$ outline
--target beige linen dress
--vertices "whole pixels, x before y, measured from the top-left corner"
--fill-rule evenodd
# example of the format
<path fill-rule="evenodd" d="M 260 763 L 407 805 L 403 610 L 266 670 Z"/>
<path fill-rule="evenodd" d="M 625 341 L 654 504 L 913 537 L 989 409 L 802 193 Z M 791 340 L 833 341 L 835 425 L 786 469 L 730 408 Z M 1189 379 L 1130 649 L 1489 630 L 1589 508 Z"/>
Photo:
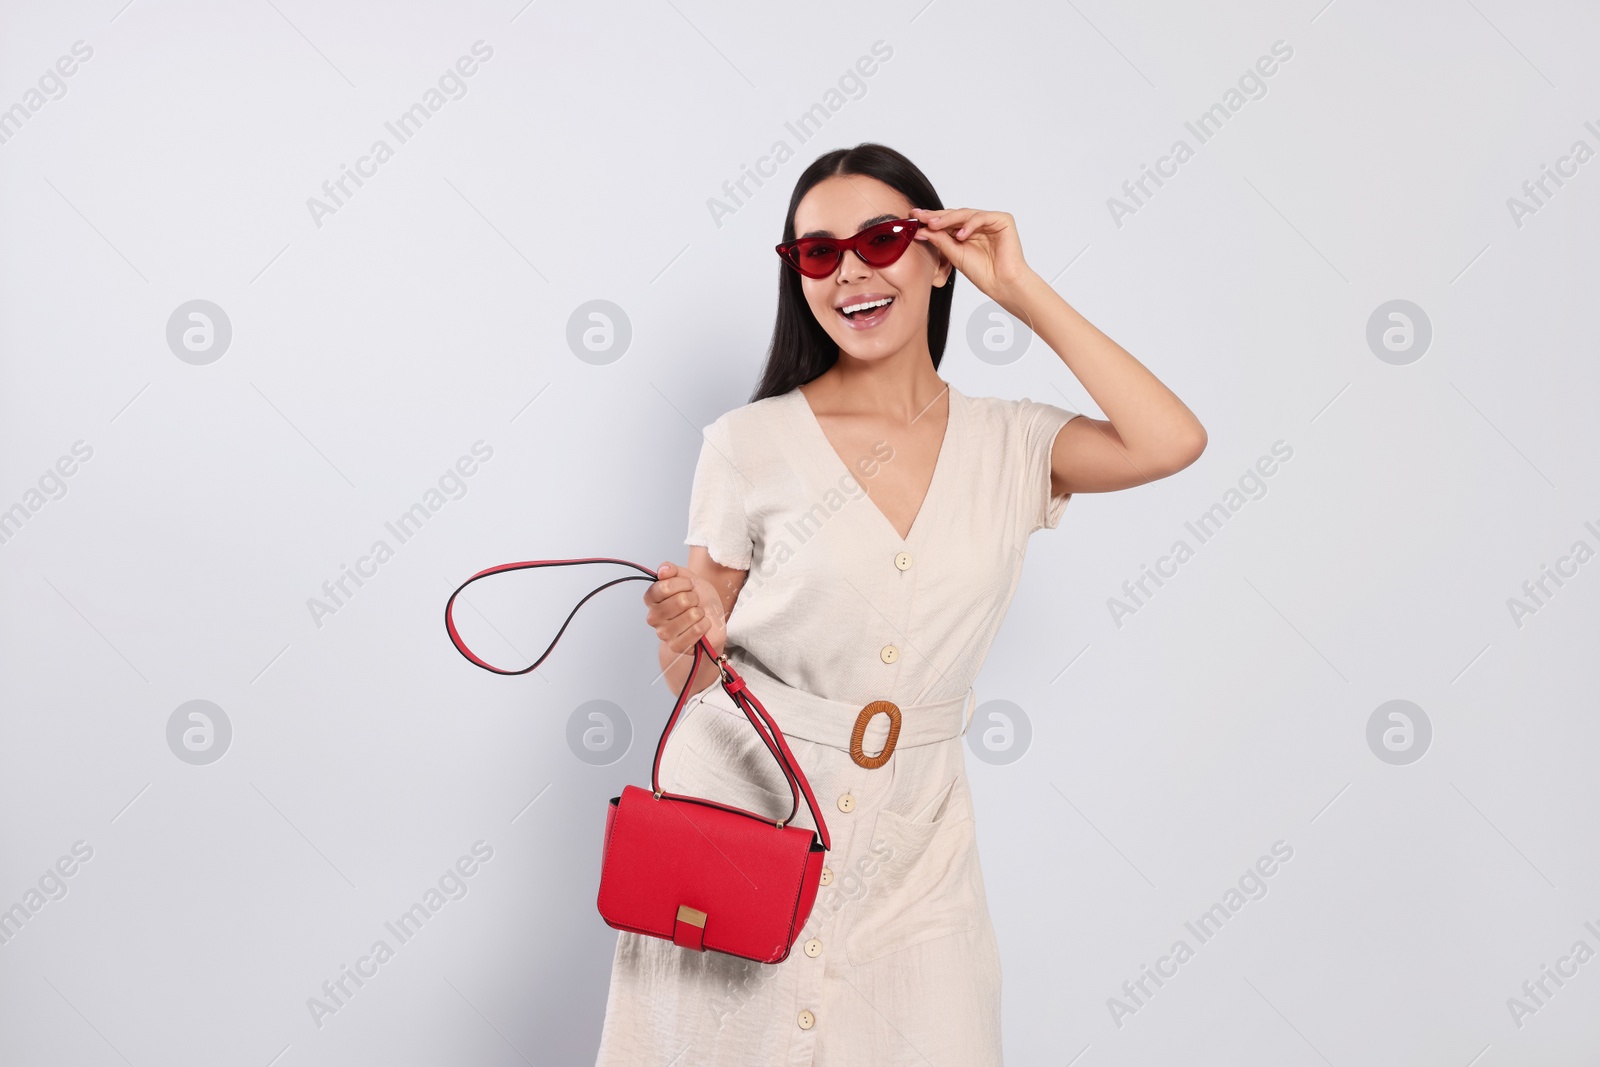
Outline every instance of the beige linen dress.
<path fill-rule="evenodd" d="M 835 451 L 800 389 L 732 409 L 706 428 L 694 479 L 686 544 L 704 546 L 718 563 L 750 571 L 728 622 L 727 654 L 786 737 L 813 790 L 833 840 L 815 907 L 788 959 L 770 966 L 624 931 L 618 933 L 597 1067 L 895 1067 L 902 1064 L 996 1067 L 1001 1064 L 1000 965 L 980 868 L 962 738 L 976 700 L 972 686 L 1016 590 L 1029 534 L 1058 524 L 1069 497 L 1050 493 L 1050 452 L 1057 431 L 1078 413 L 1042 402 L 966 396 L 951 386 L 947 429 L 921 510 L 904 540 L 863 490 L 880 463 L 895 461 L 887 445 L 849 464 Z M 692 697 L 662 756 L 662 789 L 712 798 L 780 818 L 792 804 L 782 773 L 750 724 L 718 683 Z M 857 765 L 847 749 L 858 711 L 871 700 L 892 700 L 902 711 L 902 730 L 888 763 L 873 770 Z M 869 756 L 880 752 L 889 730 L 886 715 L 872 717 L 862 747 Z M 816 826 L 802 799 L 796 824 Z"/>

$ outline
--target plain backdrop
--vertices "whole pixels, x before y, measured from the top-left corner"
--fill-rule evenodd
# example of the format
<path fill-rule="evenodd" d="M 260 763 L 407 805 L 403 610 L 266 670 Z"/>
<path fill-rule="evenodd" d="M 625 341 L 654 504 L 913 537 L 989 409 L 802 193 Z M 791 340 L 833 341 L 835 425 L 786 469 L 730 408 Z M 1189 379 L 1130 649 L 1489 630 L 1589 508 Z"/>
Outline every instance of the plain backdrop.
<path fill-rule="evenodd" d="M 1070 502 L 1060 529 L 1035 534 L 1013 608 L 980 677 L 970 763 L 987 891 L 1002 945 L 1006 1055 L 1013 1064 L 1565 1065 L 1600 1056 L 1600 886 L 1595 641 L 1600 578 L 1593 302 L 1600 195 L 1600 13 L 1577 2 L 926 3 L 762 5 L 670 0 L 613 3 L 78 0 L 5 6 L 0 32 L 0 810 L 0 1057 L 5 1064 L 589 1064 L 597 1046 L 615 937 L 594 908 L 605 800 L 643 780 L 670 700 L 634 583 L 595 598 L 538 673 L 500 678 L 463 661 L 444 634 L 443 602 L 472 573 L 505 561 L 592 556 L 679 562 L 700 428 L 749 399 L 771 337 L 783 216 L 794 180 L 817 154 L 871 139 L 907 153 L 951 205 L 1011 211 L 1033 269 L 1179 394 L 1210 433 L 1204 457 L 1170 480 Z M 1055 354 L 1007 328 L 961 278 L 941 374 L 963 391 L 1100 411 Z M 476 584 L 459 605 L 464 635 L 497 665 L 526 666 L 600 574 L 539 572 Z M 420 902 L 430 918 L 404 942 L 385 926 Z M 1188 926 L 1218 905 L 1227 918 L 1204 940 Z"/>

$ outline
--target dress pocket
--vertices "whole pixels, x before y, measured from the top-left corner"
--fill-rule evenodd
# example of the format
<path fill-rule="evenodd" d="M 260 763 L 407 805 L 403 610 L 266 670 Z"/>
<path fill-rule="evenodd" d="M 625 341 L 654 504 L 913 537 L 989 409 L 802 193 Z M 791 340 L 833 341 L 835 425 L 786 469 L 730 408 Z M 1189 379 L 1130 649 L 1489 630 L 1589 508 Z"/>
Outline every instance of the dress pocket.
<path fill-rule="evenodd" d="M 930 817 L 904 814 L 885 809 L 877 813 L 870 849 L 877 862 L 845 935 L 849 961 L 856 966 L 935 938 L 975 929 L 981 922 L 986 907 L 976 847 L 975 823 L 965 773 L 959 773 Z"/>
<path fill-rule="evenodd" d="M 686 711 L 667 743 L 675 752 L 665 788 L 672 792 L 716 801 L 777 819 L 789 813 L 792 802 L 786 776 L 750 722 L 741 714 L 736 718 L 718 707 L 697 703 Z M 803 753 L 791 742 L 797 761 Z"/>

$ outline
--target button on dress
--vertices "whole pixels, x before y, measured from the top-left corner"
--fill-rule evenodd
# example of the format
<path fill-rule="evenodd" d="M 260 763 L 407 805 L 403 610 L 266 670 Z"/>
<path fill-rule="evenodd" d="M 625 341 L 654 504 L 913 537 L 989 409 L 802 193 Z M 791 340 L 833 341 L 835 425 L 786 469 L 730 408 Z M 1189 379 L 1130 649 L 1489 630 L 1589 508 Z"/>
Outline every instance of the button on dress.
<path fill-rule="evenodd" d="M 704 545 L 714 561 L 750 572 L 727 623 L 727 655 L 778 724 L 810 783 L 833 840 L 815 907 L 784 962 L 763 964 L 629 932 L 618 932 L 597 1067 L 895 1067 L 900 1064 L 999 1067 L 1001 968 L 982 878 L 961 734 L 977 702 L 973 684 L 1015 593 L 1030 534 L 1058 526 L 1069 496 L 1050 494 L 1050 454 L 1056 433 L 1078 413 L 1043 402 L 967 396 L 951 386 L 946 431 L 923 504 L 904 539 L 864 491 L 895 453 L 886 441 L 859 457 L 837 453 L 800 389 L 735 408 L 706 427 L 692 487 L 686 545 Z M 714 683 L 691 699 L 662 756 L 662 789 L 723 801 L 780 819 L 792 806 L 784 775 L 736 704 Z M 847 750 L 857 710 L 878 699 L 896 703 L 907 726 L 886 764 L 873 770 L 857 765 Z M 861 744 L 866 756 L 878 754 L 889 731 L 885 715 L 877 715 Z M 816 826 L 803 800 L 795 824 Z"/>

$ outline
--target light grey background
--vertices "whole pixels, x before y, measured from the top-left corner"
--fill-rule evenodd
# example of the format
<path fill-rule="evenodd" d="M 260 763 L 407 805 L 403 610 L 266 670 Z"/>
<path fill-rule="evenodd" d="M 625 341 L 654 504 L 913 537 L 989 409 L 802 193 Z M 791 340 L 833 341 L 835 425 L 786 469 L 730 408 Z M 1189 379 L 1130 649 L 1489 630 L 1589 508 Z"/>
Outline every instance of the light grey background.
<path fill-rule="evenodd" d="M 0 908 L 24 908 L 0 951 L 0 1061 L 9 1064 L 582 1064 L 593 1062 L 615 938 L 594 907 L 605 800 L 647 771 L 669 701 L 634 583 L 590 602 L 544 669 L 511 679 L 472 668 L 448 644 L 440 615 L 450 590 L 480 568 L 513 560 L 596 555 L 679 560 L 699 428 L 749 397 L 771 332 L 781 220 L 794 178 L 821 151 L 877 139 L 908 153 L 950 204 L 1011 211 L 1034 269 L 1176 391 L 1208 427 L 1209 450 L 1180 476 L 1124 493 L 1074 498 L 1059 530 L 1040 532 L 977 696 L 1022 708 L 1033 734 L 1020 759 L 970 761 L 989 896 L 1002 946 L 1008 1063 L 1578 1065 L 1600 1056 L 1600 962 L 1589 960 L 1518 1024 L 1507 1001 L 1600 927 L 1594 644 L 1600 563 L 1589 559 L 1519 622 L 1510 601 L 1581 542 L 1600 548 L 1593 315 L 1600 161 L 1590 160 L 1519 224 L 1507 202 L 1581 140 L 1600 149 L 1599 13 L 1584 3 L 1418 2 L 760 5 L 701 2 L 420 4 L 78 0 L 6 6 L 0 37 L 0 108 L 23 107 L 0 146 L 1 509 L 22 508 L 0 549 L 4 739 L 0 752 Z M 540 572 L 473 586 L 461 615 L 469 641 L 505 667 L 529 663 L 594 574 Z M 966 339 L 983 294 L 961 279 L 943 375 L 969 395 L 1027 396 L 1098 415 L 1086 392 L 1038 339 L 1014 362 L 979 358 Z M 594 766 L 568 747 L 569 717 L 591 700 L 614 703 L 634 731 L 621 760 Z M 1397 366 L 1368 347 L 1368 318 L 1390 300 L 1412 301 L 1432 326 L 1428 350 Z M 198 365 L 168 347 L 168 318 L 191 300 L 212 301 L 232 325 L 228 350 Z M 1422 758 L 1397 765 L 1368 746 L 1369 719 L 1389 700 L 1411 701 L 1432 727 Z M 168 741 L 174 712 L 197 699 L 219 707 L 232 732 L 221 759 L 190 763 Z M 594 299 L 620 308 L 632 340 L 608 362 L 579 358 L 567 341 L 573 312 Z M 385 930 L 478 841 L 493 854 L 405 945 Z M 385 130 L 480 40 L 493 53 L 404 145 Z M 1187 128 L 1281 40 L 1293 53 L 1204 145 Z M 1281 840 L 1292 854 L 1204 945 L 1186 929 Z M 480 441 L 493 451 L 404 545 L 385 530 Z M 804 144 L 787 128 L 880 41 L 893 51 Z M 319 1027 L 307 1002 L 382 938 L 396 953 Z M 306 202 L 382 137 L 395 152 L 319 226 Z M 319 626 L 307 603 L 381 538 L 395 553 Z M 1119 225 L 1107 203 L 1182 138 L 1195 155 Z M 718 225 L 707 203 L 782 139 L 795 155 Z M 1118 1025 L 1109 1001 L 1182 938 L 1195 954 Z M 1113 606 L 1181 538 L 1195 551 L 1132 615 Z M 1252 494 L 1228 496 L 1279 441 L 1293 451 Z M 57 90 L 45 73 L 80 40 L 93 52 Z M 1227 520 L 1203 545 L 1185 525 L 1220 503 Z M 57 483 L 46 475 L 80 440 L 93 454 Z"/>

